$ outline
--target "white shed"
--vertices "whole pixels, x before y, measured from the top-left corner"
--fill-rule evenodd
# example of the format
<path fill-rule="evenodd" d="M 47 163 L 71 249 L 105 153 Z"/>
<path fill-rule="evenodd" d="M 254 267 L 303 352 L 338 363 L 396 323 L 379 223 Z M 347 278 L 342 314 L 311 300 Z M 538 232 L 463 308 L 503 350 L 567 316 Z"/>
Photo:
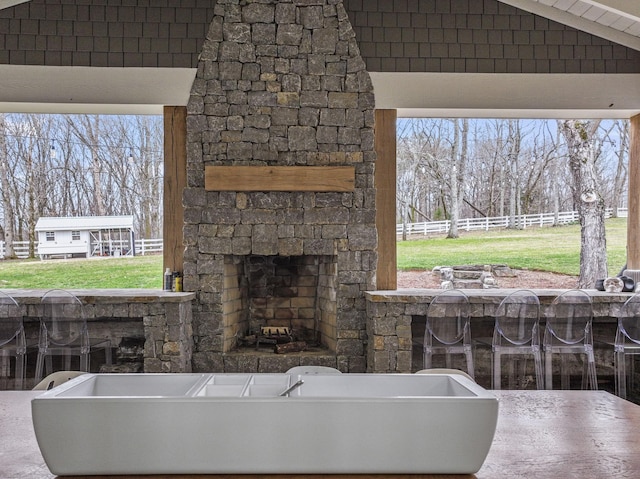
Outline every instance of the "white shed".
<path fill-rule="evenodd" d="M 43 259 L 54 257 L 70 257 L 82 255 L 86 257 L 99 256 L 135 256 L 135 247 L 133 227 L 133 216 L 82 216 L 80 217 L 42 217 L 37 221 L 35 229 L 38 236 L 38 255 Z"/>

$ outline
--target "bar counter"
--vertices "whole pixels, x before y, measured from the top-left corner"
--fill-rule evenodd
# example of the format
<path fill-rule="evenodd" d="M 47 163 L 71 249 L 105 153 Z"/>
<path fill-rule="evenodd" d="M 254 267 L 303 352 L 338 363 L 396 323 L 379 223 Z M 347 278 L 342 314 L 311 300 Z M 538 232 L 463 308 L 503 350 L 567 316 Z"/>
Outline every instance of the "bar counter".
<path fill-rule="evenodd" d="M 477 474 L 460 476 L 442 475 L 416 475 L 400 476 L 413 479 L 452 479 L 456 477 L 483 479 L 570 479 L 637 478 L 640 472 L 640 407 L 603 391 L 494 391 L 501 402 L 497 428 L 491 449 L 483 466 Z M 39 450 L 32 427 L 30 400 L 39 393 L 28 391 L 0 391 L 0 477 L 7 479 L 19 478 L 48 479 L 55 477 L 48 470 Z M 208 478 L 229 479 L 247 479 L 257 476 L 232 475 L 143 476 L 148 479 Z M 314 479 L 325 477 L 336 479 L 349 476 L 297 475 L 276 476 L 268 475 L 263 478 L 299 479 L 303 477 Z M 354 479 L 367 479 L 393 476 L 357 475 Z M 116 476 L 121 479 L 131 479 L 135 476 Z M 126 430 L 121 438 L 126 441 Z"/>

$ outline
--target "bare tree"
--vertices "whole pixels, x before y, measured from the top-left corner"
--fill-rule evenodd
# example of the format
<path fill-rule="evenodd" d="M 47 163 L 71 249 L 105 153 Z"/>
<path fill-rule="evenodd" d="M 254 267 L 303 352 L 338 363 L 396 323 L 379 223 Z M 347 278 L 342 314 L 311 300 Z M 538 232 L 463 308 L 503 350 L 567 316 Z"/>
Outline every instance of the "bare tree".
<path fill-rule="evenodd" d="M 421 119 L 408 123 L 404 123 L 398 133 L 398 157 L 397 176 L 398 216 L 403 223 L 416 221 L 420 219 L 427 220 L 439 216 L 438 211 L 443 202 L 442 186 L 446 169 L 442 168 L 441 162 L 444 155 L 439 140 L 447 137 L 440 134 L 441 122 Z"/>
<path fill-rule="evenodd" d="M 133 214 L 136 233 L 142 237 L 160 237 L 162 230 L 163 127 L 161 118 L 148 116 L 105 116 L 101 117 L 22 114 L 0 115 L 0 185 L 2 196 L 0 211 L 8 244 L 12 234 L 15 241 L 30 240 L 30 254 L 35 252 L 35 225 L 39 216 L 119 215 Z"/>
<path fill-rule="evenodd" d="M 560 129 L 567 145 L 569 164 L 573 179 L 572 192 L 574 204 L 580 217 L 581 234 L 580 273 L 578 281 L 578 288 L 592 287 L 597 279 L 605 278 L 607 274 L 606 237 L 604 220 L 605 206 L 596 172 L 596 161 L 597 157 L 596 134 L 600 124 L 600 120 L 585 121 L 575 120 L 559 121 Z"/>
<path fill-rule="evenodd" d="M 67 117 L 68 126 L 74 133 L 80 142 L 89 150 L 90 156 L 90 168 L 92 179 L 93 205 L 93 214 L 101 216 L 106 214 L 102 176 L 103 178 L 103 161 L 99 147 L 101 139 L 100 117 L 96 115 L 81 115 L 78 117 Z"/>
<path fill-rule="evenodd" d="M 475 157 L 470 158 L 469 168 L 473 168 L 473 160 L 481 163 L 480 175 L 477 181 L 484 185 L 484 198 L 474 200 L 480 204 L 488 216 L 503 216 L 506 195 L 504 191 L 505 179 L 505 161 L 503 153 L 504 137 L 504 120 L 492 120 L 484 122 L 482 135 L 475 139 Z"/>
<path fill-rule="evenodd" d="M 509 228 L 517 228 L 518 226 L 516 219 L 520 205 L 520 197 L 519 178 L 520 174 L 519 165 L 519 161 L 521 140 L 520 121 L 511 119 L 508 122 L 508 136 L 507 145 L 508 151 L 507 153 L 509 177 Z"/>
<path fill-rule="evenodd" d="M 616 167 L 615 176 L 613 180 L 613 186 L 611 203 L 612 213 L 612 217 L 618 217 L 618 207 L 619 209 L 627 181 L 627 176 L 628 170 L 627 166 L 629 145 L 629 130 L 630 126 L 629 121 L 616 120 L 614 124 L 619 140 L 617 143 L 618 147 L 616 151 Z"/>
<path fill-rule="evenodd" d="M 459 238 L 458 223 L 460 211 L 460 205 L 464 197 L 464 192 L 467 157 L 468 153 L 468 118 L 460 120 L 453 120 L 453 140 L 451 148 L 450 172 L 448 181 L 450 200 L 450 227 L 447 238 Z"/>
<path fill-rule="evenodd" d="M 7 147 L 6 138 L 5 115 L 0 114 L 0 184 L 2 188 L 2 201 L 3 209 L 5 253 L 5 258 L 12 258 L 16 256 L 13 249 L 15 236 L 15 215 L 13 205 L 11 201 L 12 197 L 12 192 L 10 187 L 9 176 L 8 154 Z"/>
<path fill-rule="evenodd" d="M 406 240 L 406 226 L 407 222 L 426 221 L 431 221 L 432 217 L 430 213 L 440 200 L 439 191 L 432 183 L 433 171 L 427 166 L 432 163 L 433 153 L 431 129 L 433 125 L 429 120 L 417 120 L 409 122 L 402 122 L 398 131 L 397 156 L 397 215 L 403 226 L 403 240 Z"/>
<path fill-rule="evenodd" d="M 550 137 L 546 128 L 534 128 L 530 134 L 523 135 L 523 140 L 530 136 L 528 141 L 522 149 L 521 154 L 523 160 L 520 169 L 520 192 L 519 196 L 522 214 L 529 214 L 537 211 L 542 212 L 548 211 L 547 207 L 549 194 L 545 190 L 545 183 L 548 176 L 547 172 L 551 169 L 556 157 L 557 147 L 557 142 Z"/>

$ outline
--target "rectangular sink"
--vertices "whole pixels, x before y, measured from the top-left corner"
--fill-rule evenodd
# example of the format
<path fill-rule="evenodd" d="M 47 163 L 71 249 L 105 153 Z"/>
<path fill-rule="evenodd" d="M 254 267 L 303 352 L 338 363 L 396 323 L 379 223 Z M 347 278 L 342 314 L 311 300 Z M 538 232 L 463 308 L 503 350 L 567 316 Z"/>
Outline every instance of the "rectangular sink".
<path fill-rule="evenodd" d="M 54 396 L 59 398 L 84 397 L 180 397 L 192 395 L 196 389 L 200 389 L 205 381 L 210 377 L 206 374 L 159 374 L 155 375 L 139 374 L 110 374 L 106 375 L 92 374 L 82 376 L 75 385 L 68 387 L 61 387 L 59 392 Z"/>
<path fill-rule="evenodd" d="M 338 398 L 359 398 L 444 397 L 469 398 L 476 397 L 483 392 L 471 388 L 475 383 L 464 385 L 451 375 L 424 375 L 419 378 L 415 375 L 403 375 L 399 374 L 377 375 L 375 381 L 371 381 L 371 375 L 345 374 L 338 374 L 334 375 L 303 375 L 297 376 L 305 382 L 289 394 L 293 397 L 306 398 L 311 397 Z"/>
<path fill-rule="evenodd" d="M 497 421 L 498 402 L 495 397 L 472 381 L 457 375 L 362 374 L 296 375 L 292 374 L 86 374 L 42 394 L 32 401 L 33 421 L 37 439 L 44 458 L 52 473 L 60 475 L 173 474 L 465 474 L 476 472 L 482 465 L 491 445 Z M 299 380 L 304 382 L 285 396 L 280 394 Z"/>

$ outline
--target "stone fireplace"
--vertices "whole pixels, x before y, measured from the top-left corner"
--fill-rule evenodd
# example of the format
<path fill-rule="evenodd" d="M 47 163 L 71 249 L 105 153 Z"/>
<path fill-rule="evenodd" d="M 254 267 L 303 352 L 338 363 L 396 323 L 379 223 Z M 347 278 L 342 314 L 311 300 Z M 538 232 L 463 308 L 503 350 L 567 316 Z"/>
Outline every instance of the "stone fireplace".
<path fill-rule="evenodd" d="M 287 327 L 294 339 L 335 352 L 336 340 L 336 306 L 337 266 L 335 256 L 271 256 L 250 255 L 246 256 L 226 256 L 225 261 L 224 286 L 223 293 L 224 353 L 235 350 L 244 337 L 259 336 L 262 327 Z"/>
<path fill-rule="evenodd" d="M 203 49 L 188 106 L 187 131 L 187 187 L 185 191 L 185 227 L 184 288 L 197 294 L 193 317 L 194 339 L 193 368 L 198 371 L 278 370 L 277 362 L 238 350 L 239 339 L 265 326 L 286 326 L 324 350 L 324 361 L 346 372 L 366 371 L 366 306 L 364 292 L 375 288 L 376 246 L 374 170 L 374 99 L 370 80 L 341 0 L 219 0 Z M 302 353 L 293 360 L 303 364 L 313 361 Z"/>

